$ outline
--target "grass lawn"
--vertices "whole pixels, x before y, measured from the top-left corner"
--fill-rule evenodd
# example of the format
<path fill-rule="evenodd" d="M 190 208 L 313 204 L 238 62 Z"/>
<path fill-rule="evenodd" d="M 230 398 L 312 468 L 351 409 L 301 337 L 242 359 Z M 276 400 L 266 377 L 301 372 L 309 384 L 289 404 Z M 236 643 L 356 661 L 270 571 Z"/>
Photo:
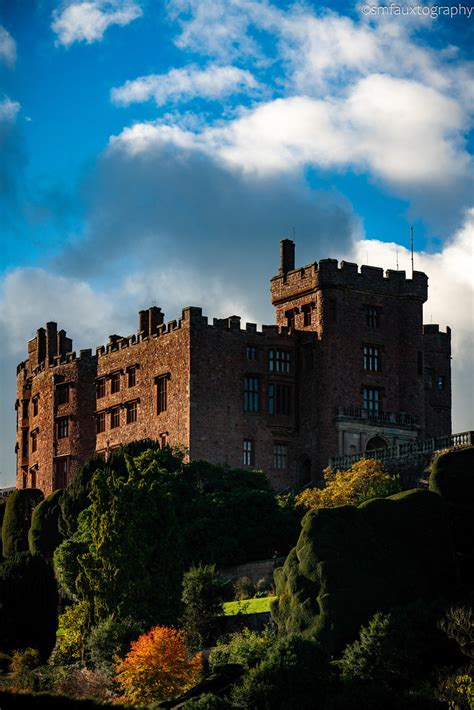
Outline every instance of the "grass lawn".
<path fill-rule="evenodd" d="M 239 613 L 244 614 L 248 614 L 268 612 L 270 608 L 270 602 L 277 597 L 262 597 L 260 598 L 254 598 L 246 600 L 227 602 L 223 604 L 224 615 L 229 616 L 235 615 Z"/>

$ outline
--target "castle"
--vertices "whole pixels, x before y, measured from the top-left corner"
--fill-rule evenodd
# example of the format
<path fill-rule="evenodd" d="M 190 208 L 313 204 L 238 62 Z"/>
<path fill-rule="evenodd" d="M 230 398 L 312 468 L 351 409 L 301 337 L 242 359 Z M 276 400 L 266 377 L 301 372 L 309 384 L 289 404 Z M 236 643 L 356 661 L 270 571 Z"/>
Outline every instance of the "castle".
<path fill-rule="evenodd" d="M 326 259 L 295 269 L 294 243 L 286 238 L 280 244 L 280 273 L 271 279 L 271 298 L 276 310 L 276 325 L 258 328 L 234 315 L 208 323 L 200 308 L 184 307 L 181 318 L 166 325 L 160 308 L 152 307 L 139 313 L 138 334 L 125 337 L 111 334 L 108 345 L 74 354 L 71 339 L 53 322 L 47 323 L 28 344 L 28 358 L 17 367 L 17 487 L 38 487 L 46 494 L 70 484 L 79 465 L 95 452 L 107 456 L 112 449 L 130 441 L 149 437 L 168 445 L 185 447 L 190 457 L 233 466 L 264 469 L 275 491 L 317 480 L 329 458 L 451 433 L 450 329 L 442 333 L 437 325 L 422 325 L 422 307 L 427 298 L 427 275 L 414 271 L 410 280 L 403 271 L 389 270 Z"/>

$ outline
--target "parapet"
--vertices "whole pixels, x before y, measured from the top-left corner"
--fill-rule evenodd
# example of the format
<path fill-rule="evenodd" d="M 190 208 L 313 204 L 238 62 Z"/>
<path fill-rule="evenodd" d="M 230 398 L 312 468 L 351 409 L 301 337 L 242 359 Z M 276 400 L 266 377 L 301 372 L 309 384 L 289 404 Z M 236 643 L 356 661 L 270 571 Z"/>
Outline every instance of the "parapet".
<path fill-rule="evenodd" d="M 423 326 L 423 339 L 425 344 L 425 348 L 434 351 L 441 351 L 449 353 L 451 349 L 451 328 L 448 326 L 445 331 L 441 331 L 439 324 L 427 324 Z"/>
<path fill-rule="evenodd" d="M 412 278 L 407 278 L 406 273 L 402 271 L 388 270 L 384 272 L 383 268 L 366 265 L 359 267 L 355 263 L 343 261 L 339 263 L 334 259 L 322 259 L 307 266 L 280 274 L 271 279 L 271 289 L 272 301 L 274 305 L 320 290 L 333 287 L 377 293 L 381 295 L 406 296 L 426 301 L 428 280 L 427 275 L 414 270 Z"/>

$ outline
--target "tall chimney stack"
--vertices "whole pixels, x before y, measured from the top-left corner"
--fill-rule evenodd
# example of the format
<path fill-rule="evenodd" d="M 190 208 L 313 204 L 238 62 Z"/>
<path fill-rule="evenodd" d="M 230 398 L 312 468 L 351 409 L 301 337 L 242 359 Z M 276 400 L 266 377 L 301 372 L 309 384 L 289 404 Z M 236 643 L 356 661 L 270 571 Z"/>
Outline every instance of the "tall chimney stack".
<path fill-rule="evenodd" d="M 280 241 L 280 274 L 282 275 L 295 268 L 295 245 L 293 241 L 289 239 L 284 239 Z"/>

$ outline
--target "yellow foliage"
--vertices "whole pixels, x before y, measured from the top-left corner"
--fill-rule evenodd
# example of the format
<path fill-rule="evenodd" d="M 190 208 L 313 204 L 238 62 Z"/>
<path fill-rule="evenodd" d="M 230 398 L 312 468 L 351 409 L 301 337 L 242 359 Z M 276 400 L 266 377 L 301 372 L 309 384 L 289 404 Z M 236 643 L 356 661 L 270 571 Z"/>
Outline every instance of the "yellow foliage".
<path fill-rule="evenodd" d="M 467 703 L 468 707 L 473 708 L 474 706 L 474 685 L 472 676 L 470 674 L 456 676 L 451 685 L 452 689 L 457 697 L 448 701 L 449 710 L 460 710 Z"/>
<path fill-rule="evenodd" d="M 353 464 L 350 469 L 343 471 L 337 471 L 327 468 L 323 472 L 325 484 L 324 488 L 307 488 L 297 495 L 295 501 L 296 505 L 309 510 L 348 504 L 358 504 L 372 493 L 377 496 L 377 488 L 381 489 L 385 486 L 389 489 L 390 485 L 394 480 L 385 470 L 382 462 L 372 459 L 361 459 Z M 394 492 L 389 490 L 384 495 Z"/>
<path fill-rule="evenodd" d="M 183 631 L 163 626 L 157 626 L 141 636 L 131 644 L 131 650 L 123 660 L 116 662 L 116 680 L 125 692 L 120 701 L 136 704 L 150 703 L 176 696 L 197 682 L 202 670 L 202 654 L 189 657 Z"/>

